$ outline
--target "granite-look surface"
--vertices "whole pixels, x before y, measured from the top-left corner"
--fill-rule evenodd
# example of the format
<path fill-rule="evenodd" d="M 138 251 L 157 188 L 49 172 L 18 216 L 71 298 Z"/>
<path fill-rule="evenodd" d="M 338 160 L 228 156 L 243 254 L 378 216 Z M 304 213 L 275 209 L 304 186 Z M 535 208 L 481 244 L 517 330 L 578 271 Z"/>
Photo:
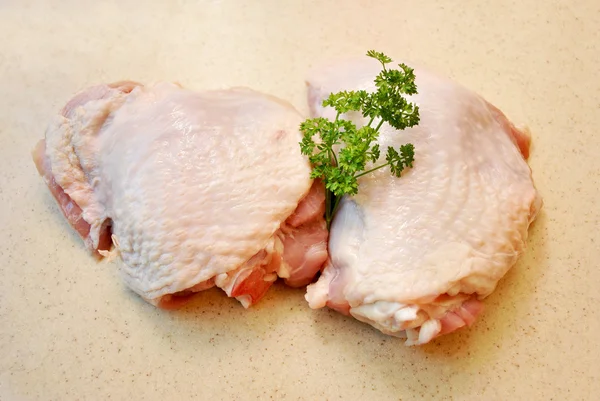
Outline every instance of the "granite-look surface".
<path fill-rule="evenodd" d="M 597 400 L 600 393 L 600 233 L 600 77 L 600 2 L 595 0 L 569 1 L 341 1 L 224 0 L 202 1 L 0 1 L 0 400 L 428 400 Z M 142 82 L 173 80 L 195 89 L 245 85 L 288 99 L 306 113 L 304 77 L 310 67 L 337 57 L 361 54 L 371 47 L 416 61 L 453 78 L 485 96 L 518 123 L 527 123 L 534 134 L 530 166 L 546 205 L 531 230 L 527 252 L 486 301 L 487 310 L 475 326 L 413 349 L 363 324 L 328 310 L 309 310 L 302 293 L 277 284 L 259 305 L 247 311 L 215 289 L 200 295 L 180 312 L 159 311 L 128 291 L 118 279 L 114 264 L 95 262 L 66 223 L 28 156 L 50 119 L 75 91 L 92 84 L 129 78 Z"/>

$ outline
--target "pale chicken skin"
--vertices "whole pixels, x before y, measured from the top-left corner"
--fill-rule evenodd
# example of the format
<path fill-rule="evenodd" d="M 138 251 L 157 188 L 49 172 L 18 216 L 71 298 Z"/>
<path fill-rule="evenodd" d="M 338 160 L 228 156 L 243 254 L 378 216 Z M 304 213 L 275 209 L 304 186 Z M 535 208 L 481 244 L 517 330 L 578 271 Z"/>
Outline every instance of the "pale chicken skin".
<path fill-rule="evenodd" d="M 329 245 L 330 257 L 318 281 L 308 287 L 306 298 L 312 308 L 330 307 L 369 324 L 387 334 L 406 338 L 406 345 L 423 344 L 438 336 L 472 324 L 483 309 L 482 299 L 488 296 L 524 250 L 529 227 L 541 206 L 541 199 L 534 186 L 526 158 L 529 152 L 529 134 L 516 128 L 502 113 L 479 96 L 456 84 L 420 68 L 415 68 L 416 82 L 419 93 L 410 99 L 420 107 L 420 124 L 401 132 L 383 123 L 379 140 L 381 150 L 413 142 L 415 149 L 414 167 L 405 171 L 400 178 L 392 176 L 388 169 L 381 169 L 359 178 L 359 193 L 354 197 L 344 197 L 331 226 Z M 308 81 L 310 107 L 313 115 L 335 119 L 335 110 L 320 106 L 329 93 L 356 89 L 375 90 L 373 80 L 382 67 L 376 60 L 368 59 L 336 63 L 315 71 Z M 346 115 L 360 126 L 366 123 L 362 115 Z"/>
<path fill-rule="evenodd" d="M 121 258 L 120 272 L 127 285 L 150 303 L 166 308 L 179 307 L 193 293 L 217 286 L 247 307 L 259 300 L 279 275 L 293 286 L 308 285 L 327 258 L 327 231 L 323 217 L 325 194 L 321 183 L 310 179 L 310 165 L 298 151 L 300 115 L 291 105 L 276 98 L 243 88 L 218 91 L 195 92 L 170 83 L 145 86 L 130 81 L 89 88 L 74 97 L 48 127 L 45 137 L 34 150 L 33 159 L 65 216 L 93 253 Z"/>

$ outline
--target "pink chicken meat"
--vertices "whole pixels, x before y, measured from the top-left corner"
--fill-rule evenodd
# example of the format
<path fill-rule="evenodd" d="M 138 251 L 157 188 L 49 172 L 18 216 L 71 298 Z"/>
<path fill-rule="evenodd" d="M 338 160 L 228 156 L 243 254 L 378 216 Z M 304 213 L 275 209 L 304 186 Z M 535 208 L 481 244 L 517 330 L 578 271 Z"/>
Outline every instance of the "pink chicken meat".
<path fill-rule="evenodd" d="M 472 324 L 483 309 L 481 300 L 489 295 L 524 250 L 528 229 L 541 206 L 541 199 L 536 190 L 526 161 L 530 140 L 527 132 L 518 129 L 496 108 L 469 90 L 420 68 L 415 68 L 416 82 L 419 93 L 410 98 L 420 107 L 420 125 L 399 132 L 385 123 L 382 127 L 379 143 L 382 149 L 413 143 L 415 147 L 415 166 L 396 179 L 385 168 L 359 178 L 360 191 L 353 197 L 344 197 L 332 224 L 329 242 L 330 257 L 318 281 L 308 287 L 306 298 L 312 308 L 329 307 L 367 323 L 387 334 L 406 338 L 406 345 L 426 343 L 438 336 Z M 323 99 L 333 92 L 356 89 L 374 90 L 373 79 L 382 68 L 376 60 L 368 59 L 340 63 L 320 69 L 308 80 L 310 105 L 313 116 L 335 117 L 335 111 L 321 106 Z M 361 115 L 347 115 L 360 126 L 366 123 Z"/>
<path fill-rule="evenodd" d="M 179 307 L 196 292 L 217 286 L 247 307 L 257 302 L 279 276 L 290 285 L 301 286 L 309 283 L 327 258 L 327 232 L 323 216 L 325 195 L 322 183 L 310 180 L 310 164 L 298 151 L 300 115 L 291 105 L 276 98 L 247 89 L 195 92 L 167 82 L 145 87 L 132 81 L 92 87 L 76 95 L 52 122 L 33 153 L 35 163 L 66 218 L 83 239 L 88 249 L 96 255 L 120 257 L 120 273 L 128 286 L 150 303 L 165 308 Z"/>

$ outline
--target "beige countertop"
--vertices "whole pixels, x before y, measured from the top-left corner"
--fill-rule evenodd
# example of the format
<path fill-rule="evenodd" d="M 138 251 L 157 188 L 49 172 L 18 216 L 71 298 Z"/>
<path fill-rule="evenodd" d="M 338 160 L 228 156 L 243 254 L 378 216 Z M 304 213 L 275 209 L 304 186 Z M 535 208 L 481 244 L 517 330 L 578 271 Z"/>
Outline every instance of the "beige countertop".
<path fill-rule="evenodd" d="M 362 0 L 286 1 L 282 0 L 130 1 L 0 1 L 0 400 L 271 400 L 412 400 L 435 399 L 474 400 L 596 400 L 600 393 L 600 236 L 599 232 L 600 200 L 600 3 L 596 0 L 448 1 Z M 304 77 L 310 67 L 337 57 L 361 54 L 371 48 L 419 62 L 453 78 L 485 96 L 518 123 L 527 123 L 534 134 L 530 166 L 546 206 L 531 229 L 527 252 L 486 301 L 485 315 L 471 328 L 413 349 L 363 324 L 328 310 L 309 310 L 302 292 L 277 285 L 257 307 L 246 310 L 214 289 L 203 293 L 184 309 L 174 312 L 159 311 L 125 289 L 113 264 L 95 262 L 65 222 L 28 155 L 53 115 L 75 91 L 95 83 L 127 79 L 142 81 L 174 80 L 194 89 L 246 85 L 290 100 L 306 113 Z"/>

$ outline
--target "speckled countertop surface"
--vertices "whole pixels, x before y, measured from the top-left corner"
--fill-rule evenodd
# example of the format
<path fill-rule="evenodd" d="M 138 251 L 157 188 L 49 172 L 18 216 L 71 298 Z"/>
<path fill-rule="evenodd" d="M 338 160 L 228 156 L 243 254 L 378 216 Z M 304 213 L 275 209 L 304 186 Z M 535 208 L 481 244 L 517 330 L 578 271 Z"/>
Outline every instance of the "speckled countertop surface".
<path fill-rule="evenodd" d="M 175 399 L 398 400 L 448 399 L 461 400 L 593 400 L 600 394 L 600 233 L 600 134 L 600 2 L 592 0 L 455 1 L 249 1 L 87 1 L 0 1 L 0 400 L 171 400 Z M 530 165 L 546 206 L 531 230 L 528 251 L 486 302 L 487 311 L 473 328 L 445 337 L 420 348 L 408 348 L 358 322 L 327 310 L 311 311 L 305 304 L 302 291 L 276 286 L 258 306 L 247 311 L 215 290 L 205 292 L 182 311 L 162 312 L 135 297 L 118 281 L 114 265 L 94 262 L 66 224 L 30 160 L 29 153 L 53 115 L 75 91 L 91 84 L 128 78 L 140 81 L 175 80 L 194 89 L 247 85 L 290 100 L 305 112 L 303 77 L 309 68 L 331 58 L 361 54 L 371 47 L 420 62 L 469 86 L 505 111 L 515 122 L 529 124 L 535 138 Z"/>

